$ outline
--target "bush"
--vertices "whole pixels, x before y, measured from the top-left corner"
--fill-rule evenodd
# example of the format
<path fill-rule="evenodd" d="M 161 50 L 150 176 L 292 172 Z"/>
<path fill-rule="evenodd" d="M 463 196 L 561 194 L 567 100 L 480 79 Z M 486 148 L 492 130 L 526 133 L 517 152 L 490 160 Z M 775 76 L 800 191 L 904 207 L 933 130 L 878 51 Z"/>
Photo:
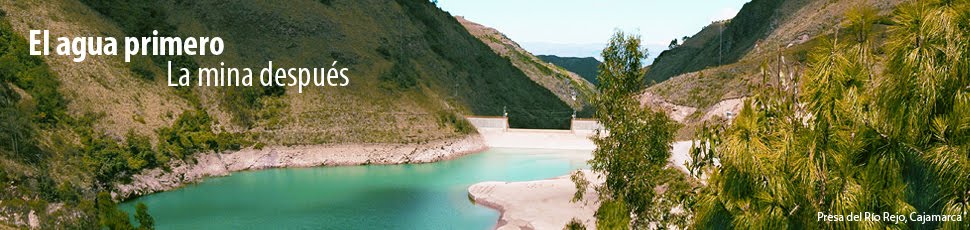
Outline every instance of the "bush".
<path fill-rule="evenodd" d="M 379 77 L 381 84 L 380 83 L 381 88 L 388 90 L 401 90 L 408 89 L 417 85 L 418 74 L 415 70 L 415 65 L 407 60 L 397 60 L 391 69 L 387 71 Z"/>
<path fill-rule="evenodd" d="M 139 78 L 149 81 L 155 81 L 155 72 L 151 71 L 152 64 L 147 59 L 143 58 L 135 58 L 127 65 L 132 73 Z"/>
<path fill-rule="evenodd" d="M 116 203 L 112 200 L 110 195 L 106 192 L 102 192 L 98 193 L 96 201 L 96 208 L 98 223 L 99 228 L 111 229 L 134 229 L 129 220 L 128 214 L 118 208 Z"/>
<path fill-rule="evenodd" d="M 34 107 L 31 111 L 20 110 L 30 113 L 34 120 L 46 126 L 52 126 L 56 124 L 59 118 L 65 117 L 66 103 L 62 95 L 58 92 L 59 82 L 46 64 L 38 56 L 30 56 L 26 49 L 27 45 L 26 40 L 15 34 L 8 23 L 2 22 L 0 26 L 0 79 L 5 83 L 12 83 L 30 94 L 33 99 L 27 107 Z M 9 95 L 16 94 L 7 90 L 6 94 L 8 99 L 12 99 Z M 8 100 L 5 104 L 12 105 L 13 100 Z"/>
<path fill-rule="evenodd" d="M 138 202 L 136 205 L 136 209 L 135 218 L 139 224 L 138 230 L 147 230 L 154 229 L 154 218 L 148 213 L 147 206 L 142 202 Z"/>
<path fill-rule="evenodd" d="M 81 0 L 81 2 L 89 6 L 106 17 L 114 21 L 130 36 L 146 36 L 151 35 L 152 30 L 159 30 L 161 34 L 164 31 L 174 31 L 174 27 L 166 22 L 167 14 L 159 7 L 154 6 L 155 1 L 98 0 Z"/>
<path fill-rule="evenodd" d="M 149 138 L 145 136 L 138 135 L 133 132 L 128 132 L 126 139 L 126 158 L 129 169 L 136 173 L 147 168 L 153 168 L 159 166 L 159 162 L 156 158 L 156 154 L 151 145 Z"/>
<path fill-rule="evenodd" d="M 445 111 L 439 111 L 437 114 L 437 121 L 439 126 L 449 126 L 453 128 L 455 132 L 466 134 L 475 132 L 474 126 L 465 119 L 456 115 L 453 113 Z"/>
<path fill-rule="evenodd" d="M 94 173 L 95 179 L 102 185 L 107 185 L 122 178 L 129 173 L 129 167 L 126 156 L 127 154 L 117 143 L 103 136 L 94 136 L 86 135 L 82 137 L 82 143 L 84 156 L 83 159 L 84 165 L 88 168 L 90 172 Z"/>
<path fill-rule="evenodd" d="M 227 150 L 237 150 L 241 148 L 244 143 L 242 139 L 229 133 L 221 133 L 217 134 L 213 133 L 211 126 L 212 120 L 205 111 L 199 110 L 183 112 L 175 122 L 172 127 L 161 128 L 157 130 L 159 141 L 158 151 L 166 157 L 172 157 L 183 160 L 187 157 L 197 152 L 212 151 L 220 152 Z"/>
<path fill-rule="evenodd" d="M 582 222 L 575 218 L 573 218 L 568 222 L 564 228 L 564 229 L 571 230 L 586 230 L 586 228 L 583 224 Z"/>

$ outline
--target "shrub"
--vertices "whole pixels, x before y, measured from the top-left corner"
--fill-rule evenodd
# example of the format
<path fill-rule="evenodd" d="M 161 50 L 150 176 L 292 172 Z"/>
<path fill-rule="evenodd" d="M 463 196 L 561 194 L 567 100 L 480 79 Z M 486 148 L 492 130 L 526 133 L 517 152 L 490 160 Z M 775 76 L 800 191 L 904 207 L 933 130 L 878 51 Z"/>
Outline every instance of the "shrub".
<path fill-rule="evenodd" d="M 437 121 L 439 126 L 449 126 L 453 128 L 455 132 L 466 134 L 475 132 L 474 126 L 469 122 L 463 118 L 458 116 L 452 112 L 442 111 L 437 112 Z"/>
<path fill-rule="evenodd" d="M 148 59 L 142 58 L 136 58 L 128 64 L 130 71 L 136 76 L 141 79 L 149 81 L 155 81 L 155 73 L 151 69 L 151 64 Z"/>
<path fill-rule="evenodd" d="M 27 45 L 26 40 L 15 34 L 8 23 L 2 22 L 0 26 L 0 80 L 11 83 L 24 90 L 33 98 L 28 107 L 33 107 L 33 111 L 24 111 L 31 114 L 33 119 L 46 126 L 52 126 L 56 124 L 58 118 L 65 117 L 66 102 L 61 94 L 57 91 L 59 83 L 47 65 L 38 56 L 30 56 L 26 49 Z M 13 92 L 6 92 L 8 99 L 12 99 L 9 95 L 14 94 Z M 8 100 L 8 104 L 16 100 Z"/>
<path fill-rule="evenodd" d="M 154 229 L 154 220 L 148 212 L 147 207 L 143 202 L 138 202 L 136 205 L 136 209 L 135 218 L 139 224 L 138 230 L 147 230 Z"/>
<path fill-rule="evenodd" d="M 102 135 L 82 134 L 81 140 L 83 156 L 83 162 L 90 172 L 94 174 L 96 180 L 102 185 L 106 185 L 114 181 L 125 178 L 125 175 L 129 174 L 128 153 L 121 148 L 117 142 L 109 139 Z"/>
<path fill-rule="evenodd" d="M 227 150 L 239 150 L 245 142 L 241 138 L 229 133 L 221 133 L 217 134 L 213 133 L 211 126 L 212 118 L 203 110 L 184 111 L 175 122 L 172 127 L 161 128 L 157 130 L 159 141 L 158 151 L 167 157 L 171 157 L 184 160 L 189 156 L 197 152 L 212 151 L 220 152 Z"/>
<path fill-rule="evenodd" d="M 564 228 L 564 229 L 571 230 L 586 230 L 586 228 L 583 224 L 582 222 L 575 218 L 572 218 L 566 225 Z"/>
<path fill-rule="evenodd" d="M 129 132 L 126 137 L 126 158 L 128 166 L 133 172 L 138 172 L 144 169 L 159 166 L 155 152 L 152 147 L 148 137 L 139 135 L 133 132 Z"/>
<path fill-rule="evenodd" d="M 401 90 L 408 89 L 417 85 L 418 74 L 415 70 L 415 65 L 407 60 L 398 60 L 391 69 L 386 72 L 379 77 L 381 84 L 381 88 L 388 90 Z"/>
<path fill-rule="evenodd" d="M 98 224 L 99 228 L 114 229 L 134 229 L 129 220 L 128 214 L 118 208 L 116 203 L 112 200 L 110 195 L 106 192 L 101 192 L 97 194 L 96 205 Z"/>

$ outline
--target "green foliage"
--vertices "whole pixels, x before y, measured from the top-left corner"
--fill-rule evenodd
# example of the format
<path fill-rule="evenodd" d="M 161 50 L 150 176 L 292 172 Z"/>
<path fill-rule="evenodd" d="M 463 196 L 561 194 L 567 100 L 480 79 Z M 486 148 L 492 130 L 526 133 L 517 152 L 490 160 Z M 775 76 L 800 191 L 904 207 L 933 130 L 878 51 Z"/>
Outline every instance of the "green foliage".
<path fill-rule="evenodd" d="M 142 79 L 149 81 L 155 81 L 155 72 L 152 71 L 153 65 L 148 58 L 144 58 L 136 55 L 128 65 L 130 71 L 136 76 Z"/>
<path fill-rule="evenodd" d="M 438 8 L 430 1 L 399 0 L 394 1 L 403 8 L 409 20 L 424 32 L 420 37 L 410 37 L 405 41 L 382 43 L 386 48 L 382 49 L 378 47 L 378 54 L 389 53 L 391 57 L 398 55 L 411 59 L 422 56 L 408 50 L 414 49 L 407 44 L 426 44 L 432 52 L 425 54 L 441 61 L 436 63 L 412 62 L 417 82 L 438 87 L 440 94 L 447 95 L 457 94 L 455 100 L 468 108 L 474 115 L 498 116 L 503 114 L 503 107 L 508 109 L 510 117 L 510 126 L 520 128 L 550 128 L 567 129 L 569 124 L 568 119 L 572 111 L 569 107 L 551 92 L 529 78 L 507 60 L 497 55 L 484 43 L 470 34 L 452 16 Z M 410 78 L 408 74 L 385 75 L 385 79 L 396 80 L 388 82 L 401 82 L 409 86 Z M 400 64 L 400 73 L 407 73 L 410 65 Z M 460 88 L 454 89 L 455 84 Z M 435 71 L 423 71 L 429 69 Z"/>
<path fill-rule="evenodd" d="M 134 132 L 129 132 L 126 136 L 126 146 L 125 157 L 127 161 L 128 168 L 136 172 L 140 171 L 143 169 L 152 168 L 161 166 L 160 162 L 156 159 L 156 153 L 153 149 L 150 141 L 148 137 L 135 134 Z"/>
<path fill-rule="evenodd" d="M 378 78 L 381 82 L 380 87 L 386 90 L 405 90 L 413 87 L 417 85 L 418 74 L 415 70 L 415 65 L 407 59 L 400 59 L 395 62 L 391 69 L 384 73 Z"/>
<path fill-rule="evenodd" d="M 116 141 L 112 138 L 103 134 L 99 134 L 91 128 L 80 128 L 83 162 L 87 169 L 94 174 L 95 178 L 100 185 L 106 186 L 115 181 L 127 181 L 131 176 L 145 169 L 164 167 L 172 158 L 183 160 L 195 153 L 207 151 L 239 150 L 244 144 L 242 138 L 226 132 L 216 134 L 211 129 L 211 118 L 203 111 L 185 111 L 175 122 L 171 127 L 165 127 L 157 130 L 159 140 L 157 148 L 153 148 L 148 137 L 129 132 L 122 142 Z"/>
<path fill-rule="evenodd" d="M 589 181 L 587 180 L 583 171 L 577 171 L 570 176 L 571 181 L 573 181 L 577 190 L 574 194 L 570 202 L 577 202 L 583 200 L 588 186 L 589 186 Z"/>
<path fill-rule="evenodd" d="M 139 225 L 138 230 L 151 230 L 155 229 L 154 226 L 154 220 L 152 216 L 148 212 L 148 207 L 144 203 L 140 202 L 136 204 L 136 209 L 135 218 Z"/>
<path fill-rule="evenodd" d="M 856 8 L 854 8 L 847 12 L 845 16 L 846 26 L 846 30 L 856 42 L 861 43 L 871 39 L 873 32 L 873 26 L 880 18 L 878 14 L 878 10 L 868 5 L 864 5 Z"/>
<path fill-rule="evenodd" d="M 227 150 L 238 150 L 244 145 L 244 141 L 239 137 L 229 133 L 223 132 L 217 134 L 213 132 L 211 124 L 213 119 L 203 110 L 192 110 L 183 112 L 171 127 L 161 128 L 157 130 L 158 138 L 158 151 L 166 157 L 185 160 L 189 156 L 195 153 L 209 151 L 221 152 Z"/>
<path fill-rule="evenodd" d="M 89 134 L 82 136 L 81 142 L 83 147 L 84 159 L 85 166 L 95 175 L 95 179 L 103 185 L 108 185 L 108 183 L 121 179 L 127 175 L 131 175 L 128 165 L 128 161 L 125 157 L 126 153 L 118 143 L 102 135 L 94 135 Z"/>
<path fill-rule="evenodd" d="M 114 230 L 131 230 L 135 229 L 130 223 L 128 214 L 118 208 L 116 203 L 112 200 L 110 195 L 106 192 L 101 192 L 97 195 L 96 204 L 98 224 L 99 227 Z"/>
<path fill-rule="evenodd" d="M 119 210 L 106 193 L 99 194 L 97 204 L 90 202 L 94 195 L 89 192 L 89 186 L 63 177 L 84 176 L 90 175 L 94 177 L 96 186 L 104 187 L 109 182 L 123 179 L 139 170 L 157 165 L 149 138 L 131 133 L 127 135 L 127 141 L 117 141 L 113 138 L 94 132 L 92 118 L 86 116 L 75 118 L 67 114 L 67 102 L 58 91 L 60 84 L 56 75 L 40 57 L 28 55 L 26 41 L 14 33 L 8 22 L 4 20 L 0 24 L 0 97 L 0 136 L 0 151 L 4 159 L 0 174 L 0 180 L 7 189 L 0 190 L 0 200 L 4 205 L 3 209 L 17 213 L 26 213 L 32 210 L 41 213 L 43 227 L 52 227 L 45 219 L 52 218 L 60 212 L 43 214 L 48 207 L 48 202 L 65 204 L 63 213 L 72 213 L 70 220 L 58 220 L 57 227 L 89 229 L 98 226 L 113 229 L 131 229 L 127 216 Z M 53 174 L 56 170 L 78 170 L 76 175 Z M 76 136 L 82 147 L 67 139 Z M 87 221 L 88 216 L 97 217 Z M 24 90 L 18 94 L 17 88 Z"/>
<path fill-rule="evenodd" d="M 714 166 L 715 160 L 717 158 L 715 149 L 720 143 L 722 133 L 724 127 L 720 125 L 710 125 L 705 122 L 698 132 L 696 134 L 696 140 L 691 143 L 690 153 L 690 158 L 687 163 L 687 167 L 690 175 L 695 178 L 701 178 L 710 168 Z"/>
<path fill-rule="evenodd" d="M 169 32 L 174 31 L 174 27 L 166 22 L 166 13 L 153 5 L 157 0 L 139 1 L 109 0 L 82 0 L 81 2 L 114 21 L 127 33 L 132 36 L 147 36 L 151 35 L 153 30 L 157 30 L 161 32 L 167 31 Z"/>
<path fill-rule="evenodd" d="M 227 88 L 223 91 L 222 106 L 233 113 L 233 123 L 247 127 L 253 127 L 260 117 L 258 115 L 260 111 L 266 108 L 263 101 L 266 97 L 279 97 L 286 91 L 282 86 L 260 87 L 256 86 L 252 87 L 239 86 Z"/>
<path fill-rule="evenodd" d="M 621 198 L 602 201 L 599 207 L 594 214 L 597 219 L 596 224 L 596 229 L 606 229 L 611 230 L 626 229 L 630 229 L 631 219 L 630 214 L 631 210 L 627 207 L 627 203 Z"/>
<path fill-rule="evenodd" d="M 661 194 L 656 193 L 657 186 L 665 186 L 669 187 L 683 178 L 664 170 L 666 166 L 677 125 L 662 111 L 656 111 L 651 108 L 641 108 L 634 96 L 642 90 L 642 62 L 646 52 L 640 48 L 640 40 L 638 36 L 617 32 L 602 53 L 604 61 L 600 67 L 599 88 L 600 93 L 593 103 L 596 108 L 596 118 L 610 135 L 595 135 L 591 138 L 597 146 L 589 163 L 593 170 L 603 172 L 606 176 L 605 185 L 598 190 L 605 201 L 597 213 L 599 222 L 604 222 L 605 229 L 612 229 L 632 223 L 634 227 L 646 227 L 650 222 L 657 221 L 663 226 L 670 224 L 677 224 L 657 213 L 668 213 L 671 207 L 671 196 L 677 193 L 671 189 Z M 637 217 L 630 222 L 630 215 Z M 597 223 L 598 228 L 604 225 Z M 613 220 L 603 218 L 618 218 Z"/>
<path fill-rule="evenodd" d="M 774 0 L 754 0 L 745 4 L 734 18 L 728 21 L 716 22 L 706 27 L 696 34 L 691 36 L 690 43 L 686 42 L 675 48 L 660 53 L 651 66 L 650 71 L 646 73 L 645 83 L 659 83 L 678 75 L 701 70 L 710 67 L 733 63 L 738 61 L 753 48 L 758 40 L 767 36 L 777 15 L 776 11 L 784 1 Z"/>
<path fill-rule="evenodd" d="M 60 85 L 55 76 L 39 56 L 29 56 L 27 41 L 15 34 L 7 21 L 3 21 L 0 25 L 0 80 L 5 83 L 10 83 L 24 90 L 30 95 L 32 100 L 28 101 L 26 105 L 18 109 L 30 113 L 31 119 L 46 127 L 54 126 L 60 118 L 65 117 L 66 103 L 63 97 L 57 90 Z M 16 99 L 10 97 L 15 93 L 9 90 L 7 86 L 3 86 L 7 99 L 7 105 L 11 106 Z"/>
<path fill-rule="evenodd" d="M 560 57 L 553 55 L 538 55 L 537 57 L 543 61 L 548 62 L 577 74 L 585 79 L 594 85 L 600 84 L 596 79 L 597 68 L 600 64 L 600 61 L 595 58 L 589 57 L 582 58 L 574 57 Z"/>
<path fill-rule="evenodd" d="M 462 117 L 459 116 L 452 112 L 444 111 L 439 111 L 437 114 L 437 119 L 438 125 L 443 127 L 448 126 L 452 127 L 457 133 L 467 134 L 476 132 L 476 130 L 472 124 Z"/>
<path fill-rule="evenodd" d="M 698 201 L 694 226 L 728 226 L 745 229 L 810 228 L 924 228 L 967 229 L 967 222 L 937 222 L 896 224 L 891 222 L 819 222 L 816 217 L 817 212 L 841 215 L 864 212 L 904 214 L 913 213 L 965 215 L 970 208 L 970 162 L 970 134 L 969 128 L 970 94 L 967 56 L 970 49 L 964 38 L 970 36 L 968 11 L 970 7 L 966 1 L 925 1 L 905 3 L 894 13 L 886 42 L 887 59 L 874 59 L 865 25 L 877 22 L 863 10 L 852 12 L 847 18 L 853 35 L 849 42 L 826 40 L 810 54 L 804 83 L 799 91 L 789 90 L 799 81 L 797 73 L 773 75 L 782 86 L 760 86 L 757 95 L 746 102 L 741 112 L 714 147 L 721 166 L 712 166 L 709 182 Z M 877 65 L 886 67 L 881 72 Z"/>
<path fill-rule="evenodd" d="M 118 24 L 126 35 L 135 37 L 158 36 L 168 36 L 176 34 L 176 27 L 167 21 L 168 14 L 157 4 L 161 4 L 158 0 L 136 1 L 114 0 L 82 0 L 81 2 Z M 139 78 L 151 81 L 155 79 L 155 73 L 148 60 L 154 63 L 158 68 L 167 69 L 168 63 L 172 63 L 173 68 L 186 68 L 192 70 L 198 70 L 198 64 L 192 57 L 185 55 L 178 56 L 172 55 L 153 55 L 148 58 L 136 57 L 128 64 L 128 68 Z M 181 86 L 175 88 L 176 94 L 187 100 L 195 107 L 201 107 L 201 101 L 193 92 L 192 87 Z M 152 33 L 157 30 L 157 35 Z"/>
<path fill-rule="evenodd" d="M 582 222 L 575 218 L 573 218 L 568 222 L 564 228 L 564 230 L 586 230 L 586 228 L 584 224 Z"/>
<path fill-rule="evenodd" d="M 0 128 L 5 131 L 0 133 L 0 152 L 7 153 L 10 159 L 15 159 L 27 162 L 36 162 L 40 160 L 41 156 L 37 148 L 37 144 L 34 138 L 36 135 L 36 126 L 30 121 L 30 114 L 16 108 L 12 108 L 7 106 L 0 107 Z M 0 93 L 15 93 L 4 85 L 0 85 Z"/>

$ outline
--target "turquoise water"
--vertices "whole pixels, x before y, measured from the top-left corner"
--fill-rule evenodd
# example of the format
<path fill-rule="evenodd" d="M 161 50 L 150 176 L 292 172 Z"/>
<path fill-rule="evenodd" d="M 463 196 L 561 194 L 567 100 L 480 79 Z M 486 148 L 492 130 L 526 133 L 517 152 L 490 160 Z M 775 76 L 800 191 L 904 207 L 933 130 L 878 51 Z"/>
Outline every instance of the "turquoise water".
<path fill-rule="evenodd" d="M 124 210 L 132 214 L 136 202 L 145 202 L 155 220 L 157 229 L 488 229 L 494 226 L 498 218 L 498 213 L 485 207 L 472 204 L 467 195 L 467 186 L 484 181 L 518 181 L 544 179 L 563 175 L 575 169 L 588 167 L 585 162 L 590 156 L 590 151 L 522 149 L 491 149 L 484 152 L 448 161 L 427 164 L 405 165 L 386 165 L 277 169 L 233 173 L 231 176 L 206 179 L 202 182 L 176 190 L 149 195 L 121 204 Z"/>

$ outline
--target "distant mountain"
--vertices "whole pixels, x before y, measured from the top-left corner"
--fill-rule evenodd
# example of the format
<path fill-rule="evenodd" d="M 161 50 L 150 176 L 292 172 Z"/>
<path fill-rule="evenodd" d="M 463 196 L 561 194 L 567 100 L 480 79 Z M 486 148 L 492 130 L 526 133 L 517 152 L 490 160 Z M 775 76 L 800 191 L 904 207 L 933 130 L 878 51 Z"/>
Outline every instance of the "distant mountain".
<path fill-rule="evenodd" d="M 535 54 L 548 55 L 554 55 L 562 57 L 592 57 L 599 58 L 601 51 L 607 45 L 604 43 L 562 43 L 540 42 L 521 42 L 520 45 L 525 49 Z"/>
<path fill-rule="evenodd" d="M 598 85 L 597 75 L 598 67 L 601 62 L 592 57 L 587 57 L 583 58 L 577 57 L 561 57 L 553 55 L 538 55 L 537 57 L 542 60 L 553 64 L 575 73 L 581 76 L 594 85 Z"/>

